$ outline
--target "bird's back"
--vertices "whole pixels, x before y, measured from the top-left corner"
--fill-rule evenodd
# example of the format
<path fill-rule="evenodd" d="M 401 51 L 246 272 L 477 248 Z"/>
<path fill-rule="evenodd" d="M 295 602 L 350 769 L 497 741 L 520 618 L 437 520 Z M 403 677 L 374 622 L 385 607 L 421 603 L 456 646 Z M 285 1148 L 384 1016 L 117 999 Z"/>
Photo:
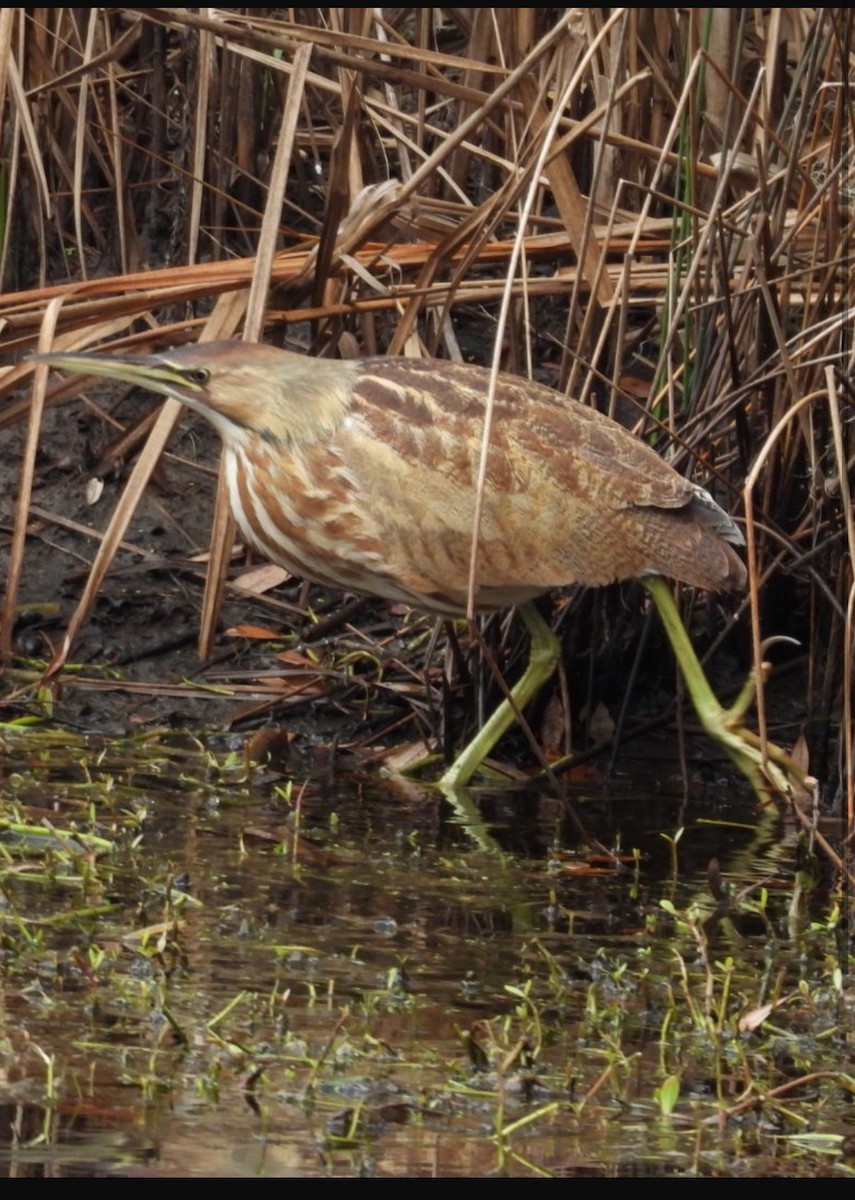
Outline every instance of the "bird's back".
<path fill-rule="evenodd" d="M 465 611 L 489 371 L 479 367 L 442 361 L 396 358 L 374 358 L 337 364 L 348 384 L 339 422 L 316 439 L 280 447 L 277 459 L 263 444 L 255 449 L 255 488 L 278 487 L 282 498 L 277 516 L 242 521 L 245 533 L 272 559 L 321 582 L 412 602 L 439 613 Z M 647 574 L 660 574 L 704 588 L 733 588 L 744 583 L 744 567 L 729 543 L 741 543 L 739 529 L 704 491 L 680 476 L 654 452 L 612 420 L 539 384 L 500 374 L 496 388 L 479 534 L 477 606 L 486 610 L 520 602 L 555 586 L 573 583 L 596 585 Z M 291 404 L 312 404 L 311 388 L 301 373 L 301 396 L 288 396 Z"/>

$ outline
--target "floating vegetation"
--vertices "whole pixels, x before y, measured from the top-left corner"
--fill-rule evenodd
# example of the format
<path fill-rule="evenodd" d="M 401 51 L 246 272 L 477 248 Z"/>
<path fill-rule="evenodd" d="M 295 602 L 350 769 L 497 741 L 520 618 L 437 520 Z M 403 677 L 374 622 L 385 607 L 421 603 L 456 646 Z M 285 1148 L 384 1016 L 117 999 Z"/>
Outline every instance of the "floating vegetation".
<path fill-rule="evenodd" d="M 39 1162 L 98 1173 L 134 1173 L 153 1159 L 165 1174 L 430 1174 L 845 1173 L 855 1168 L 848 1123 L 855 1083 L 851 1060 L 855 1007 L 842 936 L 848 902 L 823 875 L 796 871 L 802 836 L 775 814 L 735 821 L 720 797 L 716 823 L 696 821 L 662 838 L 679 800 L 577 796 L 576 806 L 599 841 L 613 846 L 617 824 L 636 849 L 603 864 L 537 796 L 516 798 L 524 817 L 490 825 L 498 858 L 429 792 L 416 807 L 354 775 L 327 784 L 244 770 L 233 755 L 193 739 L 148 736 L 108 745 L 53 733 L 47 750 L 29 733 L 3 767 L 5 803 L 0 847 L 2 979 L 1 1059 L 10 1088 L 27 1081 L 27 1102 L 3 1154 L 14 1163 Z M 36 823 L 7 816 L 10 808 L 55 814 Z M 721 865 L 700 866 L 715 849 Z"/>

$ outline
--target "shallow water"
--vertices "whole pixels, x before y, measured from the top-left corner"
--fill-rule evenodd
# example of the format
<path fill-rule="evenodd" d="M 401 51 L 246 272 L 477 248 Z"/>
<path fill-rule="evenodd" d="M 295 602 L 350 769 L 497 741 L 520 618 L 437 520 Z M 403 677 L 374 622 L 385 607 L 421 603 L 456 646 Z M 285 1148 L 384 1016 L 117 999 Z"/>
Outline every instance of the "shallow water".
<path fill-rule="evenodd" d="M 792 1174 L 849 1173 L 855 1166 L 853 991 L 834 916 L 833 880 L 797 869 L 795 833 L 773 812 L 760 813 L 741 785 L 712 789 L 688 799 L 615 780 L 558 800 L 547 792 L 483 794 L 456 809 L 432 790 L 326 769 L 308 780 L 246 770 L 239 756 L 167 735 L 120 743 L 9 736 L 2 768 L 3 868 L 0 1033 L 0 1170 L 9 1175 L 293 1176 Z"/>

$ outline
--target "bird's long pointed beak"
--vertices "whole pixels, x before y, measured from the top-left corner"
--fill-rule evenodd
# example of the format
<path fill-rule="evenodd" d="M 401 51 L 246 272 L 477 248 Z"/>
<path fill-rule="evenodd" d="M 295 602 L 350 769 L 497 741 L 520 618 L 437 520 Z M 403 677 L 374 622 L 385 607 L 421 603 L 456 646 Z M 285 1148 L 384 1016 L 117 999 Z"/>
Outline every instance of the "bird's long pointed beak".
<path fill-rule="evenodd" d="M 44 363 L 57 370 L 111 379 L 148 389 L 157 393 L 183 401 L 193 397 L 196 393 L 186 375 L 158 356 L 116 355 L 110 356 L 92 353 L 52 352 L 30 356 L 30 361 Z"/>

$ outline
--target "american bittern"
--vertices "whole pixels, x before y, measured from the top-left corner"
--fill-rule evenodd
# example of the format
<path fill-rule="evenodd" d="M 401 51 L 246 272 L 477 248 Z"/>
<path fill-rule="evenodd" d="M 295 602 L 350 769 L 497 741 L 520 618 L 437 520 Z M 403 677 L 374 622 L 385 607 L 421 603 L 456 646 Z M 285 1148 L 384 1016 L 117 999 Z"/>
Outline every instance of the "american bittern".
<path fill-rule="evenodd" d="M 39 359 L 59 369 L 115 379 L 175 398 L 206 417 L 222 436 L 231 506 L 241 533 L 254 548 L 291 572 L 326 585 L 401 601 L 439 615 L 465 615 L 482 433 L 489 374 L 482 368 L 445 361 L 387 358 L 341 361 L 312 359 L 271 347 L 229 342 L 190 345 L 147 357 L 54 353 Z M 612 420 L 537 383 L 500 375 L 496 389 L 494 419 L 478 535 L 475 606 L 480 612 L 518 605 L 531 636 L 530 664 L 510 695 L 443 775 L 446 788 L 466 784 L 515 717 L 556 667 L 558 641 L 530 600 L 551 588 L 574 583 L 597 585 L 638 577 L 659 611 L 703 726 L 722 745 L 757 790 L 786 788 L 791 764 L 775 746 L 764 759 L 759 741 L 740 720 L 753 694 L 750 682 L 732 710 L 722 709 L 704 677 L 663 576 L 706 589 L 736 589 L 745 583 L 745 568 L 732 546 L 744 544 L 740 529 L 703 489 L 680 476 L 654 452 Z"/>

